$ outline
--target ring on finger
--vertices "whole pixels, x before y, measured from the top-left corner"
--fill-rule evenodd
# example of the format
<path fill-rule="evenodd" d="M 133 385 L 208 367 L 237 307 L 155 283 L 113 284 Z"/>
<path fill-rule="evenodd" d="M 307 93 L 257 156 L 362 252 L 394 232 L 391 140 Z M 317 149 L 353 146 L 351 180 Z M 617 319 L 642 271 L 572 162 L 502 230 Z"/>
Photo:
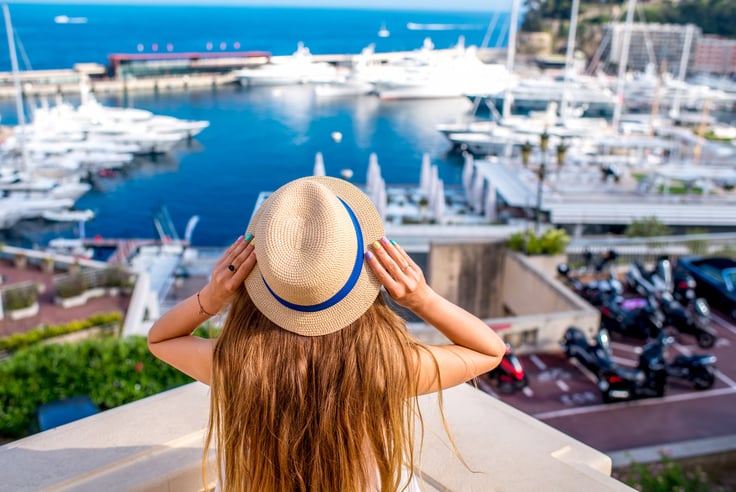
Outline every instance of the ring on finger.
<path fill-rule="evenodd" d="M 233 264 L 229 264 L 227 268 L 232 272 L 235 272 L 236 268 Z"/>

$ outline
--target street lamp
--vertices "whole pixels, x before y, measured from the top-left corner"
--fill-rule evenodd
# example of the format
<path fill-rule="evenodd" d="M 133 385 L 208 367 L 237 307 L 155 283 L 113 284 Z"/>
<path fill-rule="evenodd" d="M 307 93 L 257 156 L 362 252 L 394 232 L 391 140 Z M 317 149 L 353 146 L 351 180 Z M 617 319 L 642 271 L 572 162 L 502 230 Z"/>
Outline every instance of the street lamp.
<path fill-rule="evenodd" d="M 546 157 L 549 141 L 549 135 L 546 128 L 540 136 L 541 161 L 537 171 L 538 178 L 537 199 L 537 203 L 535 213 L 535 231 L 538 236 L 540 232 L 540 222 L 543 186 L 546 170 Z"/>

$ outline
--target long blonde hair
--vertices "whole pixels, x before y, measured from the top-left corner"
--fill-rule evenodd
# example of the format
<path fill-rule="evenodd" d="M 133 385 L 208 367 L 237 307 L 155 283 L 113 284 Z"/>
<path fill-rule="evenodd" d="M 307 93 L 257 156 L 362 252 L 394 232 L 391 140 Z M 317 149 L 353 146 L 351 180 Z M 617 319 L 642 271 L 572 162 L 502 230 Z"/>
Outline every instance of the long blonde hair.
<path fill-rule="evenodd" d="M 215 443 L 219 482 L 224 490 L 263 491 L 397 491 L 401 483 L 402 467 L 411 475 L 414 467 L 414 417 L 417 413 L 417 377 L 418 351 L 426 347 L 407 333 L 404 321 L 389 308 L 380 294 L 366 313 L 348 327 L 334 333 L 317 337 L 300 336 L 280 328 L 262 315 L 243 288 L 237 294 L 213 354 L 210 413 L 203 463 L 205 477 L 208 448 Z"/>

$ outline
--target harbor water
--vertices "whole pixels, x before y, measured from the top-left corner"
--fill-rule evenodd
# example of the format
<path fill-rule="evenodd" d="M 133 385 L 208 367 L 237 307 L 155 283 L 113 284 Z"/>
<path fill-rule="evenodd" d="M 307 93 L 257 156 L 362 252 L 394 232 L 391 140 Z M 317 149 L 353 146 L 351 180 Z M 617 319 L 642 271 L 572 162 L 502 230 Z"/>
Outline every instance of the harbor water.
<path fill-rule="evenodd" d="M 77 208 L 94 210 L 97 216 L 83 227 L 86 236 L 131 238 L 156 236 L 152 219 L 155 209 L 166 206 L 180 235 L 191 215 L 201 217 L 191 241 L 197 245 L 225 245 L 244 231 L 259 192 L 274 189 L 289 180 L 311 174 L 316 152 L 323 153 L 327 175 L 338 176 L 343 169 L 353 170 L 352 182 L 364 182 L 370 154 L 376 152 L 386 184 L 419 182 L 422 155 L 427 152 L 447 185 L 460 183 L 462 158 L 448 153 L 450 145 L 433 126 L 465 117 L 472 107 L 466 99 L 395 101 L 380 101 L 374 96 L 322 99 L 315 96 L 310 86 L 247 88 L 230 86 L 183 92 L 99 97 L 103 104 L 134 107 L 181 118 L 210 120 L 211 125 L 194 140 L 156 158 L 137 158 L 136 164 L 120 174 L 93 177 L 93 190 L 77 201 Z M 24 52 L 35 68 L 68 68 L 75 62 L 104 62 L 108 53 L 150 51 L 154 45 L 178 51 L 205 51 L 209 43 L 232 50 L 236 42 L 242 50 L 259 49 L 289 55 L 300 40 L 316 54 L 355 53 L 373 41 L 377 51 L 416 50 L 429 35 L 437 48 L 449 48 L 463 35 L 467 44 L 481 44 L 492 13 L 450 13 L 200 7 L 17 5 L 10 9 Z M 0 238 L 4 242 L 27 245 L 42 244 L 57 236 L 73 237 L 80 232 L 77 225 L 53 225 L 41 220 L 23 221 Z M 14 101 L 0 101 L 2 124 L 14 124 L 16 120 Z M 53 17 L 60 15 L 81 19 L 79 24 L 56 24 Z M 503 35 L 503 17 L 492 35 L 490 47 Z M 379 38 L 376 33 L 383 23 L 392 32 L 388 38 Z M 9 66 L 6 54 L 0 57 L 0 70 Z M 333 138 L 336 131 L 343 139 Z"/>

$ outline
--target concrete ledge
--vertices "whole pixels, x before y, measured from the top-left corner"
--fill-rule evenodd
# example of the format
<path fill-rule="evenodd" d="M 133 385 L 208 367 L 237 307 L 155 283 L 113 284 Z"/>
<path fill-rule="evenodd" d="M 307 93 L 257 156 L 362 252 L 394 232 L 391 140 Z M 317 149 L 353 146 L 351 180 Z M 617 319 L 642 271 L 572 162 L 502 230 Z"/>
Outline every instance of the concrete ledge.
<path fill-rule="evenodd" d="M 208 409 L 208 387 L 199 383 L 194 383 L 78 421 L 0 447 L 0 473 L 4 490 L 27 491 L 43 489 L 85 491 L 200 491 L 202 487 L 200 466 L 204 430 Z M 470 490 L 529 492 L 548 491 L 622 491 L 631 489 L 609 477 L 612 462 L 607 456 L 467 385 L 462 385 L 445 392 L 444 403 L 447 419 L 462 457 L 475 472 L 469 471 L 455 455 L 442 427 L 436 395 L 422 397 L 421 404 L 425 427 L 421 464 L 425 492 Z"/>
<path fill-rule="evenodd" d="M 730 435 L 713 438 L 709 438 L 637 448 L 608 453 L 612 460 L 614 468 L 629 466 L 633 462 L 643 464 L 661 461 L 662 453 L 674 460 L 679 460 L 693 458 L 703 458 L 708 456 L 730 454 L 736 456 L 736 435 Z"/>

